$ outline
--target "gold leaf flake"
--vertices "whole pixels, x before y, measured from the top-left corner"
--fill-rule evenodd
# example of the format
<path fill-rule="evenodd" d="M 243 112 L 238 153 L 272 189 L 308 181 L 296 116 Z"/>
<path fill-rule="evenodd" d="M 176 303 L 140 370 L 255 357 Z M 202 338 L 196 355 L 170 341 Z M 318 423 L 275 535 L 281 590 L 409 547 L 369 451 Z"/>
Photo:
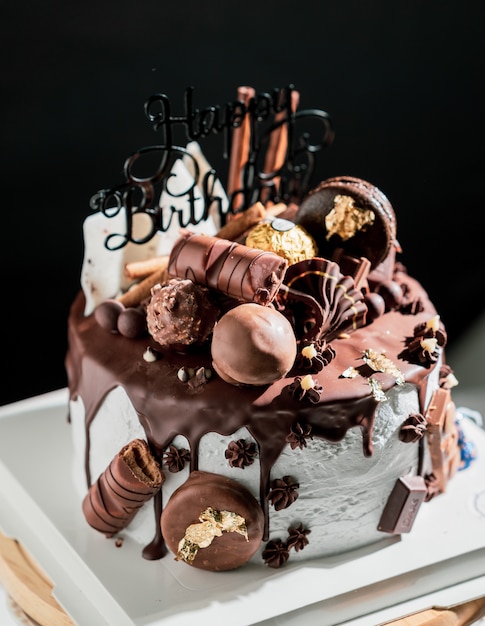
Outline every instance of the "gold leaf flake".
<path fill-rule="evenodd" d="M 405 380 L 402 373 L 391 360 L 382 353 L 378 353 L 372 349 L 368 349 L 363 351 L 363 359 L 368 366 L 375 371 L 385 373 L 391 375 L 395 380 L 398 385 L 404 384 Z"/>
<path fill-rule="evenodd" d="M 337 195 L 334 199 L 334 208 L 325 216 L 325 224 L 327 231 L 326 239 L 328 240 L 332 235 L 336 234 L 344 241 L 350 239 L 359 231 L 363 230 L 365 226 L 373 224 L 375 219 L 375 215 L 373 211 L 363 209 L 355 205 L 352 197 L 344 195 Z"/>
<path fill-rule="evenodd" d="M 377 380 L 372 377 L 371 376 L 368 380 L 369 386 L 371 387 L 372 393 L 375 399 L 376 400 L 380 402 L 387 401 L 387 398 L 385 394 L 382 390 L 382 388 L 380 384 Z"/>
<path fill-rule="evenodd" d="M 358 376 L 359 374 L 358 370 L 351 366 L 342 372 L 341 376 L 345 378 L 349 378 L 352 379 Z"/>
<path fill-rule="evenodd" d="M 211 507 L 209 507 L 199 515 L 200 523 L 192 524 L 187 527 L 184 537 L 179 543 L 176 560 L 182 560 L 188 563 L 192 563 L 196 556 L 199 549 L 207 547 L 210 545 L 215 537 L 221 536 L 223 531 L 228 532 L 236 532 L 244 536 L 248 542 L 247 528 L 244 518 L 233 512 L 227 511 L 219 511 Z"/>

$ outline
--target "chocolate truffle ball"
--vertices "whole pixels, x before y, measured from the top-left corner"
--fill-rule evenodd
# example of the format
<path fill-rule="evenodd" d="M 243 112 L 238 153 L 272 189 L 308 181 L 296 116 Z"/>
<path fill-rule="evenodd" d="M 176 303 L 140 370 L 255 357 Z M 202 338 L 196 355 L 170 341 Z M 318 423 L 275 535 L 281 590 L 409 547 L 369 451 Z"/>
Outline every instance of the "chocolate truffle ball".
<path fill-rule="evenodd" d="M 118 318 L 117 325 L 119 333 L 125 337 L 133 339 L 144 335 L 146 331 L 146 318 L 145 311 L 140 307 L 129 307 L 121 311 Z"/>
<path fill-rule="evenodd" d="M 211 301 L 208 289 L 197 285 L 190 280 L 174 278 L 162 285 L 155 285 L 152 289 L 152 296 L 147 308 L 147 325 L 149 333 L 161 346 L 179 349 L 192 344 L 199 344 L 204 342 L 211 332 L 219 314 L 219 309 Z"/>
<path fill-rule="evenodd" d="M 296 339 L 290 322 L 280 313 L 273 308 L 252 303 L 247 303 L 235 307 L 222 316 L 214 328 L 211 348 L 213 367 L 222 379 L 231 384 L 262 385 L 269 384 L 284 377 L 292 367 L 297 354 Z"/>
<path fill-rule="evenodd" d="M 94 316 L 99 326 L 108 331 L 114 333 L 118 332 L 117 324 L 119 316 L 125 309 L 124 305 L 119 301 L 112 299 L 107 299 L 98 305 L 94 311 Z"/>

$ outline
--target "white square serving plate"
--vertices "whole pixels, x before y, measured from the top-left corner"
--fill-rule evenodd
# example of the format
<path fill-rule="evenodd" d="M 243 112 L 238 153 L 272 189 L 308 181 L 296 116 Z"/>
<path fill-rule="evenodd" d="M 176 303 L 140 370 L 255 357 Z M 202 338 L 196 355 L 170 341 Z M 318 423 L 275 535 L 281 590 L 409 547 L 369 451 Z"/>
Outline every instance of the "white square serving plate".
<path fill-rule="evenodd" d="M 485 591 L 485 432 L 469 419 L 464 420 L 465 435 L 476 444 L 477 458 L 468 469 L 458 472 L 448 485 L 446 494 L 422 505 L 410 534 L 399 537 L 385 537 L 378 544 L 340 556 L 287 565 L 279 570 L 248 565 L 232 572 L 217 573 L 201 571 L 174 560 L 170 555 L 159 561 L 147 561 L 141 557 L 141 546 L 125 538 L 120 546 L 90 528 L 84 519 L 71 477 L 72 446 L 68 418 L 68 391 L 63 389 L 0 408 L 0 529 L 23 544 L 54 583 L 54 597 L 78 625 L 184 626 L 192 620 L 213 625 L 245 626 L 259 623 L 282 624 L 285 616 L 302 624 L 304 613 L 318 617 L 317 623 L 322 626 L 349 623 L 364 625 L 368 615 L 373 626 L 377 623 L 371 615 L 378 611 L 388 620 L 398 618 L 410 607 L 417 610 L 427 608 L 433 593 L 453 588 L 447 596 L 457 603 L 473 599 Z"/>

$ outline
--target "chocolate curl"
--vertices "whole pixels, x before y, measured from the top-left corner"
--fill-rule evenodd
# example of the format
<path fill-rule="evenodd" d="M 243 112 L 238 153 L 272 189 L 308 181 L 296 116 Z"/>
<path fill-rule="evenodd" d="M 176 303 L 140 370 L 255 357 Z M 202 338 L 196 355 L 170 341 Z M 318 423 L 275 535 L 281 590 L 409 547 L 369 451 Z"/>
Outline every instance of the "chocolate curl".
<path fill-rule="evenodd" d="M 187 278 L 198 284 L 214 289 L 239 301 L 268 305 L 275 298 L 289 263 L 285 259 L 270 251 L 264 251 L 215 237 L 190 233 L 186 230 L 175 243 L 170 256 L 168 270 L 170 275 L 181 278 Z"/>
<path fill-rule="evenodd" d="M 247 112 L 242 123 L 242 124 L 233 130 L 231 151 L 228 176 L 227 193 L 231 200 L 231 195 L 243 188 L 242 173 L 243 169 L 248 160 L 250 139 L 250 122 Z M 255 89 L 248 86 L 240 86 L 237 90 L 237 94 L 238 100 L 244 103 L 248 107 L 249 102 L 255 95 Z M 242 205 L 243 199 L 240 194 L 232 198 L 232 205 L 234 209 L 238 209 Z"/>
<path fill-rule="evenodd" d="M 90 488 L 83 501 L 82 507 L 86 520 L 91 527 L 109 537 L 113 536 L 128 525 L 145 502 L 149 500 L 160 490 L 165 478 L 156 460 L 152 455 L 146 442 L 137 438 L 122 448 L 99 478 Z"/>
<path fill-rule="evenodd" d="M 284 165 L 286 158 L 288 147 L 288 128 L 286 124 L 283 124 L 271 133 L 265 158 L 264 171 L 267 173 L 276 172 Z M 300 94 L 296 91 L 291 91 L 291 108 L 293 115 L 296 111 L 299 104 Z M 275 122 L 283 121 L 287 112 L 283 110 L 275 115 Z M 268 200 L 270 189 L 267 188 L 262 191 L 261 198 L 263 202 Z M 280 181 L 279 177 L 273 178 L 274 187 L 278 188 Z"/>

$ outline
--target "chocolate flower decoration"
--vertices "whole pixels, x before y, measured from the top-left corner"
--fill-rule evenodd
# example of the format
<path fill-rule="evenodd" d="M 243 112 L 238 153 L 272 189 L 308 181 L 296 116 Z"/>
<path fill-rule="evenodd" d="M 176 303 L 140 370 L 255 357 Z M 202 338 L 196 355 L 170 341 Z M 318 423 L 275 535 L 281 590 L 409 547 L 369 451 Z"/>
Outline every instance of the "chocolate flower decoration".
<path fill-rule="evenodd" d="M 243 439 L 238 439 L 240 440 L 230 442 L 225 452 L 225 458 L 228 460 L 231 467 L 236 467 L 243 469 L 253 463 L 256 455 L 256 444 L 253 442 L 247 442 Z"/>
<path fill-rule="evenodd" d="M 305 398 L 314 404 L 319 402 L 322 388 L 309 374 L 303 377 L 297 376 L 292 383 L 288 386 L 288 390 L 299 402 Z"/>
<path fill-rule="evenodd" d="M 297 552 L 303 549 L 309 542 L 307 536 L 311 531 L 308 529 L 304 528 L 302 524 L 297 527 L 292 527 L 288 528 L 289 535 L 286 544 L 289 549 L 293 549 Z"/>
<path fill-rule="evenodd" d="M 459 384 L 457 378 L 456 378 L 452 369 L 448 364 L 442 364 L 440 368 L 439 377 L 439 387 L 446 389 L 451 389 Z"/>
<path fill-rule="evenodd" d="M 439 483 L 436 477 L 433 473 L 431 473 L 424 476 L 425 484 L 427 489 L 427 493 L 425 497 L 425 501 L 428 502 L 440 493 Z"/>
<path fill-rule="evenodd" d="M 342 275 L 338 264 L 323 258 L 315 257 L 288 266 L 280 293 L 287 303 L 288 314 L 292 316 L 297 339 L 305 341 L 331 341 L 344 333 L 349 333 L 364 325 L 367 309 L 362 292 L 356 288 L 352 277 Z"/>
<path fill-rule="evenodd" d="M 305 448 L 307 445 L 307 439 L 313 439 L 311 432 L 312 429 L 310 425 L 307 424 L 303 425 L 298 422 L 291 426 L 290 433 L 286 436 L 286 440 L 290 445 L 292 450 L 298 447 L 301 449 Z"/>
<path fill-rule="evenodd" d="M 424 339 L 426 338 L 417 337 L 409 340 L 405 349 L 400 353 L 399 357 L 421 365 L 424 367 L 428 367 L 438 361 L 440 355 L 437 345 L 437 340 L 433 338 Z"/>
<path fill-rule="evenodd" d="M 399 439 L 405 443 L 414 443 L 420 440 L 426 432 L 427 422 L 426 418 L 420 414 L 410 414 L 401 427 L 399 434 Z"/>
<path fill-rule="evenodd" d="M 447 339 L 446 331 L 441 323 L 438 314 L 426 322 L 416 325 L 414 332 L 414 336 L 410 338 L 406 338 L 406 348 L 400 353 L 399 357 L 421 365 L 427 367 L 437 362 L 440 354 L 440 349 L 446 345 Z"/>
<path fill-rule="evenodd" d="M 271 482 L 271 490 L 268 496 L 276 511 L 277 511 L 287 508 L 296 501 L 299 495 L 298 493 L 299 485 L 288 475 L 280 479 L 276 479 Z"/>
<path fill-rule="evenodd" d="M 280 538 L 275 540 L 271 540 L 267 543 L 265 548 L 262 553 L 262 557 L 268 566 L 276 569 L 285 564 L 288 559 L 289 555 L 288 549 L 285 543 L 282 542 Z"/>
<path fill-rule="evenodd" d="M 320 342 L 305 343 L 300 349 L 297 355 L 294 368 L 297 370 L 302 370 L 309 373 L 318 373 L 334 359 L 336 354 L 334 349 L 324 341 Z"/>
<path fill-rule="evenodd" d="M 447 334 L 442 324 L 438 315 L 431 318 L 427 321 L 417 325 L 414 329 L 414 337 L 418 338 L 419 337 L 425 339 L 432 338 L 436 339 L 437 345 L 441 347 L 445 347 L 447 340 Z"/>
<path fill-rule="evenodd" d="M 184 468 L 186 463 L 190 462 L 190 453 L 188 449 L 184 448 L 178 449 L 174 446 L 170 445 L 168 449 L 164 452 L 163 459 L 164 463 L 168 468 L 171 473 L 176 473 L 180 471 Z"/>

